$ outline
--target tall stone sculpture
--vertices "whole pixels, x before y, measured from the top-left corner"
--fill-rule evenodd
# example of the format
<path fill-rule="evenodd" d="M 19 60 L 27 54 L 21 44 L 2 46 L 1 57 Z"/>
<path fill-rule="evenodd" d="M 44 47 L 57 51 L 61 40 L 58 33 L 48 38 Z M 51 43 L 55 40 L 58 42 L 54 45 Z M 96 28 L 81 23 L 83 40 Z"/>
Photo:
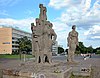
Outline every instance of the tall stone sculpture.
<path fill-rule="evenodd" d="M 39 18 L 42 20 L 47 20 L 47 15 L 46 14 L 47 10 L 46 7 L 42 6 L 44 5 L 42 4 L 39 5 L 40 11 Z"/>
<path fill-rule="evenodd" d="M 68 48 L 69 46 L 68 52 L 68 56 L 67 61 L 70 62 L 75 62 L 74 59 L 74 54 L 75 56 L 74 52 L 75 53 L 76 46 L 80 45 L 78 43 L 78 33 L 79 32 L 75 31 L 76 26 L 74 25 L 72 26 L 72 30 L 73 31 L 69 32 L 67 40 L 68 40 Z"/>
<path fill-rule="evenodd" d="M 32 24 L 31 22 L 32 37 L 32 54 L 35 55 L 36 59 L 36 62 L 39 63 L 49 62 L 50 64 L 52 61 L 51 57 L 52 55 L 52 50 L 51 52 L 52 46 L 54 43 L 57 37 L 57 36 L 53 29 L 52 28 L 53 24 L 48 21 L 47 22 L 47 18 L 46 11 L 47 13 L 46 7 L 42 6 L 44 5 L 42 4 L 39 5 L 40 11 L 39 18 L 36 18 L 36 27 L 33 22 Z"/>

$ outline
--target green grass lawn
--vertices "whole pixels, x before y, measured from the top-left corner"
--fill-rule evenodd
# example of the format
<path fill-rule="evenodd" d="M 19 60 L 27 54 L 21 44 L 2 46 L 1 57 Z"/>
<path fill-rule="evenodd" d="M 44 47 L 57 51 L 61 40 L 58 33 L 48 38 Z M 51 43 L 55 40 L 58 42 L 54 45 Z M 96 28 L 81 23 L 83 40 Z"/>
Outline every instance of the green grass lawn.
<path fill-rule="evenodd" d="M 16 55 L 4 54 L 0 54 L 0 58 L 20 58 L 20 55 Z M 26 55 L 26 58 L 32 58 L 32 55 Z M 22 55 L 22 59 L 24 56 L 25 55 Z"/>
<path fill-rule="evenodd" d="M 71 74 L 70 78 L 92 78 L 90 76 L 86 76 L 76 75 Z"/>

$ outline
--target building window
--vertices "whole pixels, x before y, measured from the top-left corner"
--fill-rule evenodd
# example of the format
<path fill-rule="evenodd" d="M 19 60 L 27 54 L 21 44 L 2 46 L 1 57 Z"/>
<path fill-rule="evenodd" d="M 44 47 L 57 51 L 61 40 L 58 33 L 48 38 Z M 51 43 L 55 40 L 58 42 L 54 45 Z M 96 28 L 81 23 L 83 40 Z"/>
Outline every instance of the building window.
<path fill-rule="evenodd" d="M 10 44 L 10 42 L 3 42 L 3 44 Z"/>

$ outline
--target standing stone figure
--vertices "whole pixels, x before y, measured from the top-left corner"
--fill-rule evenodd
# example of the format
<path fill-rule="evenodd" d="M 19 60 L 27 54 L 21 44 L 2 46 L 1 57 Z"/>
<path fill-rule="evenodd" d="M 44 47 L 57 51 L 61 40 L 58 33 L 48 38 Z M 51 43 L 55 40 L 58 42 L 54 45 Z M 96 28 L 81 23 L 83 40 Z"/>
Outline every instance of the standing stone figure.
<path fill-rule="evenodd" d="M 42 63 L 46 62 L 51 63 L 52 53 L 52 51 L 51 51 L 53 43 L 56 41 L 57 36 L 53 29 L 52 28 L 53 24 L 48 21 L 47 22 L 47 18 L 46 11 L 47 13 L 46 7 L 42 6 L 44 5 L 42 4 L 39 5 L 40 11 L 39 18 L 36 18 L 36 25 L 35 27 L 34 23 L 31 23 L 32 38 L 32 52 L 35 56 L 36 60 L 35 59 L 36 63 Z"/>
<path fill-rule="evenodd" d="M 67 40 L 68 42 L 68 48 L 69 46 L 68 52 L 68 56 L 67 61 L 70 62 L 74 62 L 74 58 L 76 47 L 76 46 L 80 45 L 78 43 L 78 33 L 79 32 L 75 31 L 76 27 L 75 25 L 72 26 L 72 30 L 73 31 L 69 32 Z"/>
<path fill-rule="evenodd" d="M 32 35 L 32 55 L 35 55 L 35 44 L 34 37 L 35 31 L 35 27 L 34 23 L 31 23 L 31 27 Z"/>
<path fill-rule="evenodd" d="M 36 62 L 38 63 L 42 62 L 40 63 L 43 63 L 43 52 L 44 48 L 42 47 L 44 47 L 43 36 L 43 28 L 42 21 L 38 18 L 36 18 L 35 22 L 36 20 L 36 26 L 32 24 L 34 24 L 35 23 L 31 23 L 32 37 L 33 37 L 32 40 L 32 54 L 34 54 L 36 58 Z"/>
<path fill-rule="evenodd" d="M 44 54 L 49 58 L 47 58 L 49 63 L 53 62 L 52 61 L 51 59 L 52 57 L 52 46 L 53 44 L 56 40 L 57 36 L 53 29 L 52 28 L 53 25 L 51 25 L 53 24 L 48 21 L 47 20 L 45 25 L 44 32 L 44 36 L 43 34 L 44 38 L 45 39 L 43 39 L 45 43 L 44 44 Z"/>
<path fill-rule="evenodd" d="M 52 59 L 52 45 L 56 43 L 55 42 L 57 38 L 57 36 L 54 30 L 53 28 L 52 30 L 53 24 L 51 22 L 49 26 L 50 27 L 49 30 L 50 31 L 49 38 L 49 45 L 48 43 L 49 47 L 48 45 L 49 49 L 48 48 L 49 52 L 50 56 L 49 54 L 50 62 L 52 62 L 52 61 L 51 57 Z"/>

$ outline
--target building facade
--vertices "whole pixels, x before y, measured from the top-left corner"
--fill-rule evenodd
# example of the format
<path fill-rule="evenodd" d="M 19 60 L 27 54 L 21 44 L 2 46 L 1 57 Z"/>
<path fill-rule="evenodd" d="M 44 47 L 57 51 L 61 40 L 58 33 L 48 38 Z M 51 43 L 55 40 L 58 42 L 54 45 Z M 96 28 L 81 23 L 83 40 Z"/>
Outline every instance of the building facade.
<path fill-rule="evenodd" d="M 17 42 L 17 39 L 21 38 L 25 36 L 29 37 L 27 38 L 31 40 L 32 40 L 32 36 L 31 33 L 26 32 L 15 28 L 7 27 L 1 27 L 0 30 L 0 54 L 12 54 L 12 52 L 17 51 L 18 51 L 19 47 L 18 49 L 19 45 Z"/>
<path fill-rule="evenodd" d="M 56 40 L 54 45 L 52 45 L 52 55 L 57 55 L 58 53 L 58 42 Z"/>

